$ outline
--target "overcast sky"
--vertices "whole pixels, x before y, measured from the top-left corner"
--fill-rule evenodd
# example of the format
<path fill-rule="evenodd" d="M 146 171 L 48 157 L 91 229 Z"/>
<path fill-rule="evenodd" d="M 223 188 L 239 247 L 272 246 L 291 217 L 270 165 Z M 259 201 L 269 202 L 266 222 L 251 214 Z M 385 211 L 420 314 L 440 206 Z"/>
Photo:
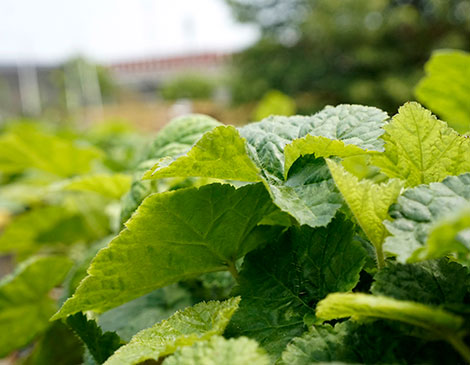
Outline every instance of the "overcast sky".
<path fill-rule="evenodd" d="M 0 0 L 0 63 L 37 61 L 43 63 L 57 62 L 74 55 L 82 54 L 96 61 L 105 63 L 151 56 L 191 53 L 203 51 L 231 51 L 245 47 L 256 40 L 258 33 L 255 27 L 237 24 L 223 0 Z"/>

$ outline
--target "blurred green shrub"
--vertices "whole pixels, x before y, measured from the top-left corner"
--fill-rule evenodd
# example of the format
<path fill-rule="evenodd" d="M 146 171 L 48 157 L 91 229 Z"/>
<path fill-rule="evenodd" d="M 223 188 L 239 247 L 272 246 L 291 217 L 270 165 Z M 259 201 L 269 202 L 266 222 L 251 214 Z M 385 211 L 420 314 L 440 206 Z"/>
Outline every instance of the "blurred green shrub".
<path fill-rule="evenodd" d="M 295 114 L 296 108 L 295 102 L 293 99 L 281 92 L 276 90 L 271 90 L 266 93 L 258 104 L 253 114 L 253 117 L 255 121 L 261 120 L 271 115 L 280 115 L 289 116 Z"/>
<path fill-rule="evenodd" d="M 160 92 L 162 97 L 166 100 L 174 100 L 186 98 L 189 99 L 208 99 L 212 97 L 215 86 L 213 81 L 207 78 L 198 75 L 188 74 L 189 75 L 184 75 L 177 78 L 164 84 Z"/>

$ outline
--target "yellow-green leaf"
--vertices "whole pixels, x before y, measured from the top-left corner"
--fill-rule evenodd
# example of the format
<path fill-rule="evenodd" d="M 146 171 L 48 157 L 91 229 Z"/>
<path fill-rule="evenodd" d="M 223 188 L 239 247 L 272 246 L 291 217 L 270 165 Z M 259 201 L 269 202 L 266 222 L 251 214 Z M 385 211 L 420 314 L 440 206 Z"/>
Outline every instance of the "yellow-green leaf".
<path fill-rule="evenodd" d="M 434 116 L 426 109 L 417 103 L 411 102 L 406 104 L 399 109 L 399 113 L 393 117 L 391 123 L 385 126 L 386 133 L 382 137 L 385 142 L 385 152 L 372 157 L 374 165 L 378 166 L 386 176 L 405 180 L 407 188 L 432 182 L 439 182 L 450 175 L 457 175 L 470 171 L 470 139 L 463 137 Z"/>
<path fill-rule="evenodd" d="M 191 346 L 196 342 L 210 339 L 213 335 L 221 335 L 225 329 L 231 317 L 238 307 L 240 297 L 235 297 L 222 302 L 214 301 L 198 303 L 196 305 L 177 312 L 168 319 L 158 323 L 151 327 L 141 331 L 134 336 L 129 343 L 118 350 L 105 362 L 105 365 L 130 365 L 139 363 L 149 359 L 157 360 L 162 357 L 171 354 L 183 346 Z"/>

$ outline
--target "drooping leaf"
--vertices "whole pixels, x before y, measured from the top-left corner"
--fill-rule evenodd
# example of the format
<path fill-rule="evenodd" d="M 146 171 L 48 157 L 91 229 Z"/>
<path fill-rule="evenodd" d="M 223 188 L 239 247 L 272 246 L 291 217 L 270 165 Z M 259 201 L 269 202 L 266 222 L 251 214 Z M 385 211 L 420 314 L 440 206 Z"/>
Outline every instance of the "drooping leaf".
<path fill-rule="evenodd" d="M 38 334 L 49 326 L 49 319 L 56 309 L 55 301 L 48 297 L 49 291 L 62 282 L 72 263 L 68 258 L 56 256 L 48 257 L 34 257 L 20 264 L 13 273 L 0 280 L 0 358 L 8 354 L 12 351 L 28 344 Z"/>
<path fill-rule="evenodd" d="M 338 163 L 328 158 L 327 162 L 336 184 L 342 195 L 360 226 L 376 249 L 378 262 L 383 261 L 382 245 L 388 233 L 382 222 L 388 217 L 388 210 L 390 206 L 397 198 L 402 188 L 402 183 L 398 180 L 389 180 L 387 183 L 377 184 L 369 180 L 363 180 L 359 181 L 358 178 L 348 172 Z"/>
<path fill-rule="evenodd" d="M 122 347 L 112 356 L 106 361 L 105 365 L 129 365 L 136 364 L 149 359 L 157 360 L 176 351 L 180 347 L 192 345 L 198 341 L 202 341 L 210 339 L 213 335 L 221 335 L 233 314 L 237 309 L 240 298 L 231 298 L 222 302 L 213 301 L 205 303 L 203 302 L 176 313 L 168 319 L 154 325 L 154 326 L 144 330 L 135 335 L 128 344 Z"/>
<path fill-rule="evenodd" d="M 464 133 L 470 131 L 470 86 L 467 81 L 470 79 L 470 54 L 463 51 L 454 50 L 450 51 L 444 50 L 433 52 L 432 58 L 425 65 L 426 76 L 420 82 L 415 91 L 417 99 L 449 123 L 449 125 L 460 133 Z"/>
<path fill-rule="evenodd" d="M 371 290 L 372 294 L 386 296 L 401 300 L 415 301 L 426 304 L 450 306 L 454 308 L 460 304 L 465 305 L 466 297 L 470 282 L 470 274 L 469 270 L 454 262 L 450 262 L 446 259 L 430 260 L 422 263 L 412 264 L 390 264 L 375 275 Z"/>
<path fill-rule="evenodd" d="M 364 318 L 378 318 L 394 320 L 420 327 L 435 333 L 436 335 L 443 334 L 454 333 L 461 330 L 464 322 L 463 318 L 437 307 L 426 305 L 416 302 L 400 300 L 382 296 L 377 296 L 360 293 L 332 293 L 317 304 L 316 311 L 317 317 L 326 320 L 350 317 L 357 320 Z"/>
<path fill-rule="evenodd" d="M 66 183 L 64 187 L 65 190 L 84 191 L 94 192 L 101 195 L 114 199 L 118 199 L 130 189 L 131 181 L 131 176 L 123 174 L 115 174 L 111 175 L 103 174 L 96 174 L 92 175 L 84 175 L 73 179 Z"/>
<path fill-rule="evenodd" d="M 220 126 L 205 134 L 186 155 L 176 159 L 167 157 L 162 159 L 149 171 L 143 177 L 149 179 L 172 177 L 190 177 L 194 176 L 201 177 L 212 177 L 224 179 L 253 182 L 261 181 L 258 169 L 248 156 L 244 140 L 240 136 L 237 130 L 232 126 Z"/>
<path fill-rule="evenodd" d="M 91 162 L 101 156 L 100 151 L 93 147 L 83 147 L 79 146 L 70 140 L 63 139 L 57 136 L 49 135 L 32 128 L 24 128 L 16 134 L 14 131 L 5 134 L 0 137 L 0 171 L 10 173 L 21 172 L 26 169 L 33 168 L 48 172 L 63 177 L 68 177 L 77 174 L 88 173 L 91 167 Z"/>
<path fill-rule="evenodd" d="M 97 363 L 100 364 L 104 363 L 121 345 L 121 340 L 115 332 L 103 332 L 97 324 L 95 320 L 89 320 L 81 311 L 67 318 L 66 322 L 81 339 Z"/>
<path fill-rule="evenodd" d="M 217 365 L 221 364 L 228 365 L 242 365 L 247 364 L 266 365 L 270 364 L 269 358 L 263 349 L 259 347 L 256 341 L 243 337 L 228 340 L 220 336 L 214 336 L 205 342 L 196 342 L 193 346 L 180 348 L 171 356 L 164 360 L 163 365 L 197 365 L 201 364 L 210 365 Z"/>
<path fill-rule="evenodd" d="M 385 126 L 386 133 L 382 137 L 385 142 L 385 152 L 372 157 L 374 165 L 378 166 L 389 177 L 402 179 L 406 181 L 406 186 L 411 187 L 432 182 L 438 182 L 450 175 L 458 175 L 470 171 L 470 139 L 463 137 L 434 116 L 427 110 L 417 103 L 411 102 L 399 108 L 399 113 L 393 117 L 391 123 Z"/>
<path fill-rule="evenodd" d="M 264 248 L 253 252 L 246 256 L 240 276 L 239 285 L 233 292 L 243 297 L 240 308 L 231 321 L 228 332 L 232 336 L 247 336 L 256 340 L 276 359 L 290 339 L 301 334 L 305 330 L 304 315 L 313 315 L 315 303 L 331 292 L 351 290 L 358 282 L 360 273 L 365 261 L 365 252 L 359 243 L 353 241 L 353 224 L 341 216 L 336 218 L 325 228 L 312 229 L 306 226 L 299 228 L 292 228 L 276 242 L 268 245 Z"/>
<path fill-rule="evenodd" d="M 190 292 L 182 287 L 175 284 L 162 288 L 156 290 L 150 293 L 112 309 L 99 316 L 98 323 L 103 330 L 110 331 L 115 331 L 123 340 L 128 341 L 138 332 L 153 325 L 154 324 L 171 316 L 177 311 L 193 304 Z"/>
<path fill-rule="evenodd" d="M 386 239 L 384 246 L 385 250 L 397 256 L 397 260 L 402 263 L 422 260 L 421 254 L 427 252 L 427 242 L 433 227 L 441 222 L 446 226 L 445 219 L 466 206 L 470 203 L 470 174 L 464 174 L 459 176 L 450 176 L 440 183 L 432 183 L 428 185 L 422 185 L 406 191 L 398 198 L 398 202 L 390 209 L 390 214 L 394 221 L 383 222 L 392 235 Z M 454 245 L 447 246 L 444 242 L 438 246 L 444 250 L 438 254 L 448 254 L 447 248 L 454 249 Z M 432 257 L 439 256 L 434 253 Z"/>
<path fill-rule="evenodd" d="M 99 312 L 107 310 L 161 287 L 184 279 L 196 277 L 204 273 L 227 270 L 236 260 L 252 250 L 270 240 L 280 229 L 257 226 L 262 217 L 274 209 L 272 202 L 262 184 L 250 185 L 237 189 L 229 185 L 213 184 L 197 188 L 182 189 L 171 192 L 151 195 L 141 205 L 137 211 L 127 223 L 127 227 L 112 241 L 106 249 L 101 250 L 92 263 L 88 271 L 88 277 L 84 279 L 72 298 L 67 301 L 55 318 L 63 317 L 73 313 L 92 309 Z"/>

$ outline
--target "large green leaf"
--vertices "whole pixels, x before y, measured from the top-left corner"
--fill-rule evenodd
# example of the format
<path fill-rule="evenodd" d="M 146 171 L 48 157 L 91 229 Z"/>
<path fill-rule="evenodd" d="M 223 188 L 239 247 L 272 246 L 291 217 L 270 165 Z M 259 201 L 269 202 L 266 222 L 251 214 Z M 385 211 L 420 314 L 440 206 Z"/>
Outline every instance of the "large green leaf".
<path fill-rule="evenodd" d="M 415 91 L 418 100 L 444 119 L 455 129 L 460 133 L 464 133 L 470 131 L 470 86 L 468 82 L 470 78 L 470 54 L 463 51 L 451 50 L 441 50 L 434 53 L 425 66 L 426 75 L 419 83 Z"/>
<path fill-rule="evenodd" d="M 277 241 L 246 256 L 240 276 L 239 285 L 233 292 L 243 297 L 240 308 L 231 321 L 228 333 L 232 336 L 244 335 L 255 339 L 276 359 L 290 339 L 301 334 L 305 330 L 304 317 L 313 315 L 315 303 L 331 292 L 351 290 L 359 280 L 359 274 L 365 262 L 365 252 L 359 243 L 353 241 L 353 224 L 341 216 L 336 218 L 325 228 L 313 229 L 309 227 L 292 228 Z"/>
<path fill-rule="evenodd" d="M 92 161 L 98 158 L 101 154 L 96 148 L 80 146 L 72 141 L 55 136 L 46 134 L 33 128 L 22 128 L 20 131 L 7 133 L 0 137 L 0 170 L 9 173 L 21 172 L 26 169 L 33 168 L 48 172 L 62 177 L 66 177 L 89 172 Z"/>
<path fill-rule="evenodd" d="M 402 188 L 402 183 L 398 180 L 390 180 L 386 183 L 376 184 L 373 181 L 365 179 L 359 181 L 357 177 L 349 173 L 338 163 L 328 158 L 327 163 L 334 178 L 336 184 L 357 221 L 362 229 L 376 249 L 377 258 L 379 266 L 383 266 L 383 258 L 382 245 L 388 233 L 382 222 L 388 217 L 388 210 L 390 206 L 397 198 Z"/>
<path fill-rule="evenodd" d="M 289 176 L 284 170 L 284 147 L 296 139 L 310 134 L 343 141 L 344 143 L 357 144 L 364 148 L 380 150 L 383 142 L 377 138 L 383 133 L 382 126 L 387 118 L 387 114 L 375 108 L 355 105 L 341 105 L 336 107 L 327 107 L 322 111 L 310 117 L 295 116 L 291 117 L 270 117 L 260 122 L 247 125 L 237 130 L 232 127 L 220 127 L 206 134 L 187 155 L 175 160 L 171 159 L 163 159 L 150 171 L 146 174 L 147 178 L 157 178 L 175 176 L 201 176 L 232 180 L 251 181 L 263 181 L 268 187 L 276 205 L 291 215 L 301 224 L 306 224 L 313 227 L 327 225 L 341 205 L 341 198 L 337 191 L 323 160 L 316 160 L 312 157 L 303 159 L 297 166 L 292 166 Z M 289 165 L 295 163 L 291 158 Z"/>
<path fill-rule="evenodd" d="M 455 333 L 461 330 L 464 322 L 463 318 L 446 311 L 441 308 L 410 301 L 398 300 L 392 298 L 359 293 L 332 293 L 318 303 L 316 310 L 317 317 L 326 320 L 350 317 L 357 320 L 365 318 L 377 318 L 394 320 L 420 327 L 431 331 L 436 335 L 440 335 L 445 336 L 450 333 Z"/>
<path fill-rule="evenodd" d="M 269 359 L 264 350 L 259 347 L 256 341 L 243 337 L 235 339 L 226 339 L 220 336 L 212 336 L 208 342 L 196 342 L 192 347 L 183 347 L 178 349 L 175 354 L 167 358 L 163 363 L 165 365 L 218 365 L 222 364 L 227 365 L 242 365 L 246 364 L 267 365 L 270 363 Z"/>
<path fill-rule="evenodd" d="M 450 175 L 457 175 L 470 171 L 470 139 L 463 137 L 434 116 L 427 110 L 417 103 L 413 102 L 400 107 L 398 114 L 393 117 L 391 123 L 385 126 L 386 133 L 382 137 L 385 142 L 385 153 L 373 156 L 373 163 L 380 168 L 389 177 L 402 179 L 406 181 L 406 186 L 411 187 L 426 183 L 442 181 L 446 177 Z"/>
<path fill-rule="evenodd" d="M 171 192 L 151 195 L 141 205 L 131 219 L 127 222 L 127 226 L 109 245 L 106 249 L 101 250 L 92 263 L 88 271 L 88 275 L 81 284 L 72 298 L 67 301 L 55 318 L 63 317 L 78 311 L 93 310 L 101 312 L 117 306 L 160 287 L 205 273 L 231 269 L 238 258 L 243 257 L 246 253 L 267 242 L 277 233 L 278 229 L 256 226 L 261 219 L 275 209 L 267 192 L 262 184 L 250 185 L 237 189 L 229 185 L 214 184 L 196 188 L 181 189 Z"/>
<path fill-rule="evenodd" d="M 196 341 L 203 341 L 208 339 L 215 335 L 221 335 L 233 314 L 237 309 L 240 298 L 231 298 L 222 302 L 213 301 L 205 303 L 203 302 L 176 313 L 168 319 L 154 325 L 154 326 L 144 330 L 135 335 L 128 344 L 122 347 L 104 363 L 107 365 L 129 365 L 136 364 L 151 359 L 156 360 L 167 355 L 171 354 L 180 347 L 193 345 Z"/>
<path fill-rule="evenodd" d="M 50 317 L 56 309 L 56 304 L 48 295 L 49 291 L 57 285 L 61 283 L 72 264 L 68 258 L 56 256 L 38 257 L 32 258 L 20 264 L 14 272 L 0 280 L 0 358 L 17 349 L 29 343 L 34 337 L 48 326 Z"/>
<path fill-rule="evenodd" d="M 118 199 L 130 189 L 131 183 L 131 176 L 123 174 L 94 174 L 92 175 L 84 175 L 66 182 L 65 181 L 64 190 L 81 191 L 92 192 L 114 199 Z"/>
<path fill-rule="evenodd" d="M 404 192 L 398 199 L 398 203 L 392 206 L 390 213 L 391 217 L 396 219 L 392 222 L 388 221 L 384 222 L 392 236 L 388 237 L 384 245 L 384 250 L 396 255 L 399 262 L 411 262 L 454 252 L 460 252 L 467 249 L 464 243 L 469 241 L 465 235 L 461 235 L 462 242 L 457 248 L 453 243 L 443 240 L 442 243 L 436 241 L 442 229 L 447 230 L 449 217 L 470 204 L 470 174 L 464 174 L 459 176 L 450 176 L 440 183 L 432 183 L 428 185 L 422 185 Z M 431 238 L 430 233 L 435 226 L 437 230 Z M 439 224 L 443 224 L 440 229 Z M 427 239 L 431 240 L 429 244 Z"/>

